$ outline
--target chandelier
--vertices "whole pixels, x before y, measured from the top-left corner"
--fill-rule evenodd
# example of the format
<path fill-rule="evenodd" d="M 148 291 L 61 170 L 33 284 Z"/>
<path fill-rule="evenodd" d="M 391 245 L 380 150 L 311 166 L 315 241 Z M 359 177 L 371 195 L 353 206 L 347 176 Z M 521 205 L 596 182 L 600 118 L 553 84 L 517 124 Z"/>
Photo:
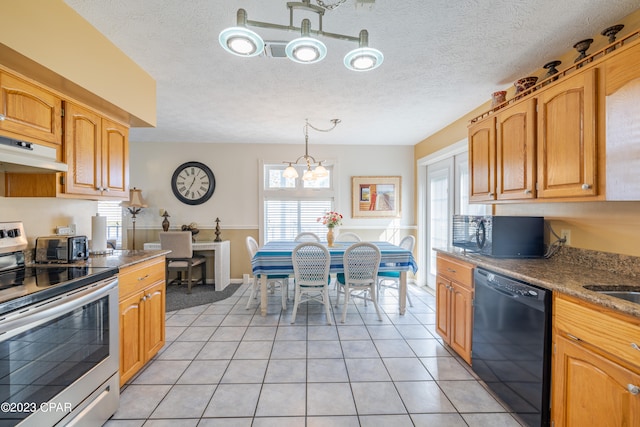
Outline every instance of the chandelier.
<path fill-rule="evenodd" d="M 285 48 L 286 56 L 294 62 L 306 64 L 318 63 L 327 55 L 327 49 L 324 43 L 318 39 L 310 36 L 321 36 L 358 43 L 358 48 L 352 50 L 344 56 L 344 65 L 349 69 L 355 71 L 365 71 L 372 70 L 380 66 L 384 59 L 383 55 L 379 50 L 368 47 L 368 33 L 366 29 L 361 30 L 358 37 L 327 32 L 322 30 L 322 19 L 326 10 L 331 10 L 344 2 L 340 1 L 330 5 L 318 0 L 320 6 L 311 4 L 309 0 L 303 0 L 299 2 L 286 2 L 289 10 L 289 26 L 249 20 L 245 9 L 237 9 L 237 25 L 223 30 L 219 36 L 219 41 L 222 47 L 228 52 L 241 57 L 251 57 L 259 55 L 264 51 L 265 41 L 255 32 L 247 28 L 247 26 L 266 28 L 279 30 L 300 32 L 302 36 L 289 42 Z M 318 15 L 318 30 L 311 29 L 311 21 L 306 18 L 301 21 L 301 27 L 293 26 L 294 11 L 298 9 L 312 12 Z"/>
<path fill-rule="evenodd" d="M 322 161 L 316 161 L 314 157 L 310 156 L 308 152 L 308 129 L 311 128 L 317 131 L 324 132 L 328 132 L 334 129 L 341 121 L 340 119 L 332 119 L 331 122 L 333 126 L 327 129 L 320 129 L 309 124 L 308 119 L 305 119 L 304 133 L 305 137 L 305 154 L 301 156 L 294 162 L 286 161 L 282 163 L 288 163 L 288 167 L 284 170 L 283 175 L 284 178 L 298 178 L 299 174 L 293 164 L 297 164 L 303 159 L 306 163 L 306 169 L 302 178 L 305 181 L 312 181 L 327 176 L 328 172 L 322 164 Z M 312 165 L 316 166 L 312 171 Z"/>

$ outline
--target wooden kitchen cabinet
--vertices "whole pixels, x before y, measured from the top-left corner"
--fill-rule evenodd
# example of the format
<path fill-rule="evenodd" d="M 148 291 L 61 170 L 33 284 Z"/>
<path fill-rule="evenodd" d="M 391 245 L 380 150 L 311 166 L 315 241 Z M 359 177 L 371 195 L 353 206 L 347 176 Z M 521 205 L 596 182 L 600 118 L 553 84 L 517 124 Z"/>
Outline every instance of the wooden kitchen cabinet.
<path fill-rule="evenodd" d="M 471 364 L 471 351 L 473 323 L 473 309 L 472 305 L 473 295 L 473 265 L 443 255 L 438 253 L 437 260 L 436 293 L 436 330 L 446 343 L 468 363 Z"/>
<path fill-rule="evenodd" d="M 536 197 L 535 178 L 536 174 L 535 125 L 535 99 L 530 99 L 502 109 L 495 116 L 485 119 L 469 128 L 470 186 L 470 202 L 482 202 L 500 200 L 514 200 L 531 199 Z"/>
<path fill-rule="evenodd" d="M 0 70 L 0 134 L 7 137 L 52 146 L 58 149 L 62 143 L 62 99 L 42 87 Z"/>
<path fill-rule="evenodd" d="M 562 295 L 555 295 L 554 300 L 552 383 L 552 422 L 556 427 L 593 425 L 610 426 L 640 425 L 640 352 L 638 347 L 640 336 L 640 319 L 620 314 L 614 311 L 574 298 Z"/>
<path fill-rule="evenodd" d="M 128 200 L 129 178 L 129 153 L 128 128 L 108 119 L 89 109 L 66 102 L 64 118 L 64 160 L 69 168 L 69 172 L 54 174 L 20 173 L 5 173 L 5 192 L 7 197 L 60 197 L 83 198 L 99 200 Z"/>
<path fill-rule="evenodd" d="M 535 136 L 536 112 L 536 99 L 529 99 L 502 110 L 496 115 L 496 199 L 501 200 L 514 200 L 531 199 L 536 197 L 536 140 Z"/>
<path fill-rule="evenodd" d="M 470 202 L 482 202 L 495 200 L 495 179 L 496 175 L 495 136 L 495 117 L 490 117 L 473 124 L 469 129 L 469 172 Z"/>
<path fill-rule="evenodd" d="M 64 185 L 66 194 L 78 194 L 124 198 L 128 198 L 128 128 L 104 118 L 92 111 L 70 103 L 65 103 L 65 133 L 64 138 L 67 165 L 73 173 L 67 173 Z"/>
<path fill-rule="evenodd" d="M 570 75 L 555 85 L 539 89 L 536 96 L 502 108 L 493 115 L 469 126 L 470 202 L 486 202 L 533 199 L 568 199 L 598 196 L 598 168 L 596 106 L 596 67 Z"/>
<path fill-rule="evenodd" d="M 165 343 L 165 298 L 166 298 L 164 257 L 159 257 L 120 270 L 119 279 L 120 352 L 120 386 L 124 385 L 132 377 L 160 350 Z"/>
<path fill-rule="evenodd" d="M 567 76 L 560 82 L 543 90 L 537 95 L 538 107 L 538 126 L 537 137 L 538 155 L 537 159 L 538 173 L 538 197 L 544 198 L 580 197 L 597 195 L 597 176 L 596 111 L 596 67 Z"/>

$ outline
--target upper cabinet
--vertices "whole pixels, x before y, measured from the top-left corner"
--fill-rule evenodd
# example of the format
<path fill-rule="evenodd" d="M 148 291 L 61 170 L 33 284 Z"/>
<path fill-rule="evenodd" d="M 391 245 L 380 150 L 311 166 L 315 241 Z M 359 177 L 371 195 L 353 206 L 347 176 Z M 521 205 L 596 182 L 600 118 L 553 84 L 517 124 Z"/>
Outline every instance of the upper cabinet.
<path fill-rule="evenodd" d="M 492 202 L 498 200 L 530 199 L 536 197 L 535 180 L 535 99 L 530 99 L 503 110 L 471 126 L 469 132 L 470 186 L 470 202 Z"/>
<path fill-rule="evenodd" d="M 546 201 L 640 200 L 640 184 L 635 173 L 640 167 L 640 128 L 637 124 L 640 113 L 640 71 L 640 39 L 634 39 L 609 53 L 597 55 L 595 60 L 569 72 L 555 81 L 543 83 L 534 91 L 508 103 L 477 119 L 469 125 L 470 202 L 489 203 L 532 200 Z"/>
<path fill-rule="evenodd" d="M 62 142 L 62 133 L 61 118 L 62 114 L 61 99 L 43 88 L 11 75 L 0 70 L 0 134 L 12 138 L 59 147 Z"/>
<path fill-rule="evenodd" d="M 559 83 L 542 92 L 537 96 L 538 104 L 538 133 L 537 137 L 538 151 L 538 197 L 543 198 L 597 196 L 596 110 L 596 68 L 570 75 Z"/>
<path fill-rule="evenodd" d="M 495 200 L 495 179 L 496 173 L 495 166 L 496 162 L 495 157 L 495 117 L 490 117 L 471 126 L 469 130 L 469 139 L 470 199 L 471 202 L 482 202 Z"/>
<path fill-rule="evenodd" d="M 71 102 L 65 102 L 64 109 L 63 161 L 67 163 L 69 171 L 64 173 L 52 174 L 24 173 L 5 173 L 5 196 L 10 197 L 59 197 L 80 198 L 96 200 L 128 200 L 129 178 L 129 155 L 128 128 L 105 117 L 92 110 L 77 105 Z"/>
<path fill-rule="evenodd" d="M 69 168 L 74 173 L 68 173 L 64 182 L 64 193 L 71 194 L 128 198 L 128 129 L 101 116 L 92 111 L 67 102 L 65 106 L 65 157 Z"/>

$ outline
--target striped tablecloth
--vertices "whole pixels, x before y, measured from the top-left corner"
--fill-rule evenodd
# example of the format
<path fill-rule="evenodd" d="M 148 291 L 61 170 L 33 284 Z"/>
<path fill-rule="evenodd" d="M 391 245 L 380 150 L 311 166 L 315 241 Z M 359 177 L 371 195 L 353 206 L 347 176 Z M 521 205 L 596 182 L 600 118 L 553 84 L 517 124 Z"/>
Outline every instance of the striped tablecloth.
<path fill-rule="evenodd" d="M 271 241 L 259 249 L 252 260 L 252 270 L 254 275 L 271 274 L 294 274 L 292 258 L 293 249 L 301 242 L 285 241 Z M 381 250 L 381 263 L 378 271 L 409 271 L 416 273 L 417 269 L 417 265 L 411 252 L 398 246 L 384 241 L 372 242 Z M 343 256 L 345 251 L 352 243 L 340 242 L 336 242 L 334 246 L 328 248 L 331 256 L 330 271 L 332 273 L 343 272 L 344 268 L 343 263 Z"/>

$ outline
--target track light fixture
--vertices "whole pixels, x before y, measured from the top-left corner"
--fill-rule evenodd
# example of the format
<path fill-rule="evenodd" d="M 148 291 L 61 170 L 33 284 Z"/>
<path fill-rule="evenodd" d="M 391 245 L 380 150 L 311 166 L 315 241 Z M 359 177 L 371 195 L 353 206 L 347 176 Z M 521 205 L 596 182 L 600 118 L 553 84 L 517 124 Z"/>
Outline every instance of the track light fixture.
<path fill-rule="evenodd" d="M 359 47 L 347 53 L 344 59 L 344 65 L 349 69 L 355 71 L 367 71 L 372 70 L 380 66 L 384 59 L 382 52 L 368 46 L 368 33 L 366 29 L 361 30 L 358 37 L 327 32 L 322 30 L 322 17 L 328 8 L 310 4 L 310 0 L 303 0 L 299 2 L 286 2 L 290 17 L 289 26 L 257 21 L 248 20 L 246 9 L 237 9 L 237 25 L 223 30 L 219 36 L 219 42 L 226 51 L 235 55 L 245 57 L 251 57 L 259 55 L 263 52 L 265 44 L 263 39 L 247 26 L 300 32 L 301 36 L 289 42 L 284 49 L 288 58 L 298 63 L 309 64 L 321 61 L 326 55 L 327 49 L 323 42 L 312 36 L 321 36 L 358 43 Z M 300 27 L 293 26 L 293 14 L 296 9 L 314 12 L 318 15 L 319 29 L 314 31 L 308 18 L 303 19 Z"/>

